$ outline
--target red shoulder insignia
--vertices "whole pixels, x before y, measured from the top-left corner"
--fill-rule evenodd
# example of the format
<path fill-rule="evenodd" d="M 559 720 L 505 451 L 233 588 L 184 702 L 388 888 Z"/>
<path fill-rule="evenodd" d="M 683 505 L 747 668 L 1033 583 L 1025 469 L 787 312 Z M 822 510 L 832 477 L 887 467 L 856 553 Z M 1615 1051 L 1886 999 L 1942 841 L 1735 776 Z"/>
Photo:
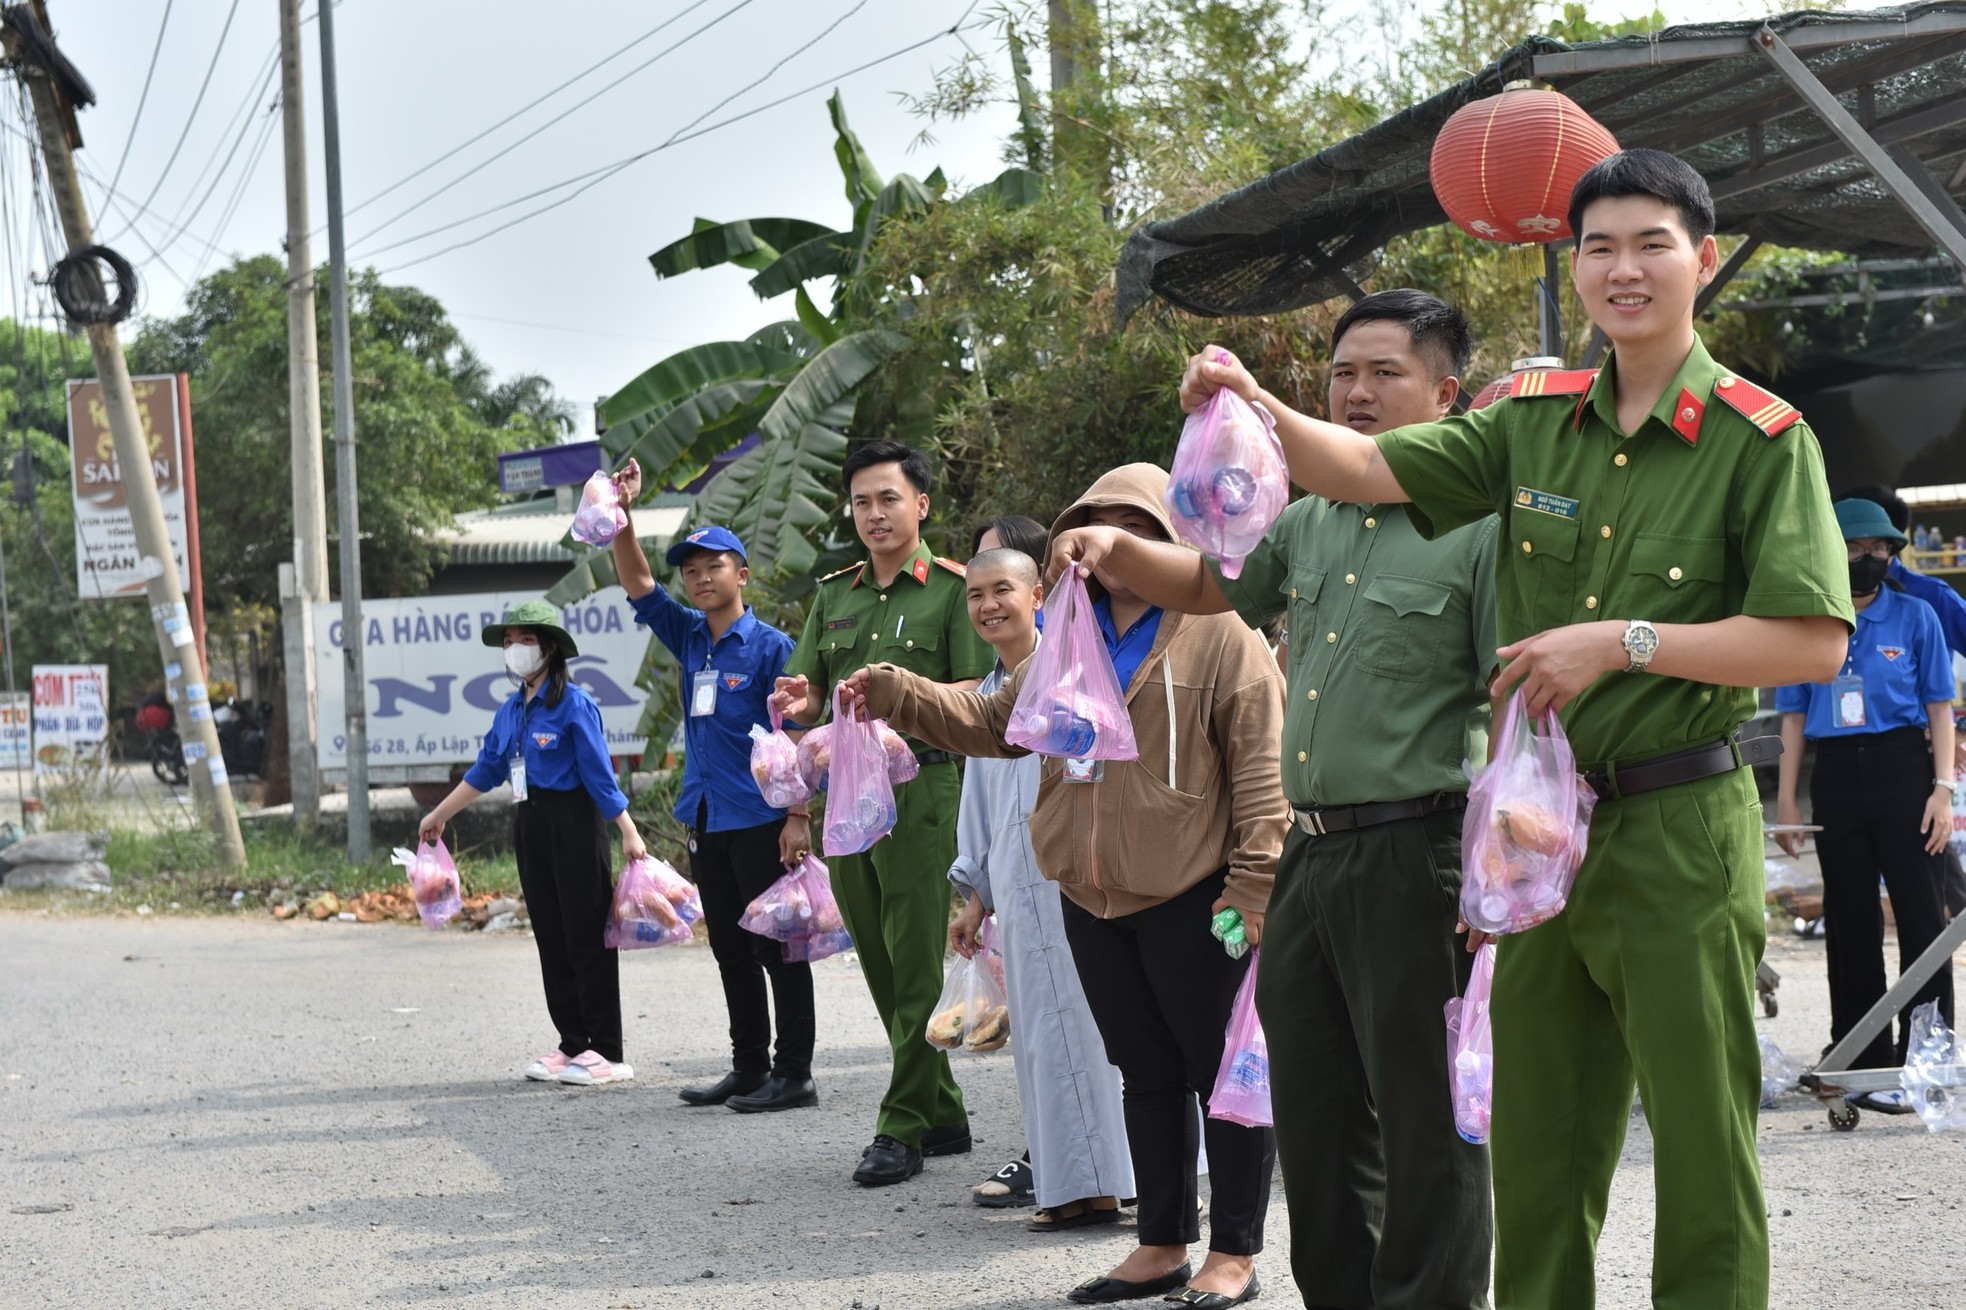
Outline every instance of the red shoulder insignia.
<path fill-rule="evenodd" d="M 937 556 L 934 559 L 935 564 L 953 573 L 959 577 L 966 577 L 966 565 L 953 559 Z"/>
<path fill-rule="evenodd" d="M 1717 398 L 1740 414 L 1768 437 L 1776 436 L 1801 419 L 1800 413 L 1789 403 L 1743 379 L 1726 375 L 1719 380 L 1714 394 Z"/>
<path fill-rule="evenodd" d="M 1514 377 L 1509 392 L 1510 399 L 1548 396 L 1580 396 L 1588 392 L 1597 377 L 1597 370 L 1565 370 L 1567 371 L 1526 372 Z"/>

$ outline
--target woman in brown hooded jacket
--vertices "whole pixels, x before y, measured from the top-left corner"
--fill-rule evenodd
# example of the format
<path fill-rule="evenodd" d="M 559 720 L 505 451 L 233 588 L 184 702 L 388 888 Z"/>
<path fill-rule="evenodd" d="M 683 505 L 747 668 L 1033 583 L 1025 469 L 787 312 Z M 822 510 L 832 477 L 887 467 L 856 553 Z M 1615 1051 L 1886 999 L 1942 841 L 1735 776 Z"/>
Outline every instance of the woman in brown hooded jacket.
<path fill-rule="evenodd" d="M 1211 1181 L 1209 1254 L 1199 1273 L 1188 1263 L 1188 1244 L 1198 1240 L 1196 1104 L 1205 1112 L 1222 1056 L 1230 1010 L 1250 960 L 1230 960 L 1209 932 L 1212 914 L 1230 904 L 1241 910 L 1251 942 L 1257 941 L 1289 813 L 1280 788 L 1281 678 L 1262 638 L 1231 614 L 1196 616 L 1160 611 L 1095 573 L 1088 586 L 1126 698 L 1140 758 L 1091 767 L 1046 757 L 1029 830 L 1039 867 L 1064 892 L 1066 936 L 1109 1058 L 1123 1073 L 1125 1114 L 1139 1196 L 1139 1247 L 1107 1275 L 1084 1282 L 1070 1296 L 1081 1304 L 1131 1299 L 1188 1286 L 1187 1304 L 1213 1310 L 1250 1299 L 1260 1290 L 1251 1259 L 1260 1248 L 1275 1153 L 1272 1131 L 1204 1119 Z M 941 686 L 889 665 L 872 665 L 848 682 L 873 714 L 935 746 L 974 757 L 1023 754 L 1002 740 L 1022 679 L 1015 675 L 991 697 Z M 1095 522 L 1170 541 L 1175 536 L 1161 501 L 1168 474 L 1152 464 L 1133 464 L 1108 472 L 1054 522 L 1053 533 Z"/>

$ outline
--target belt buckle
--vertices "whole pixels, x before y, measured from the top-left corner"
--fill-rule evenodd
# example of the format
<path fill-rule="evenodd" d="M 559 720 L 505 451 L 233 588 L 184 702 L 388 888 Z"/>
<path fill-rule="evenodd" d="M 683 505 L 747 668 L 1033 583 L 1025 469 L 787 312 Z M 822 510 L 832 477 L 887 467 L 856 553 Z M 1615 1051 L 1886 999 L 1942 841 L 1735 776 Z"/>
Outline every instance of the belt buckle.
<path fill-rule="evenodd" d="M 1308 836 L 1320 837 L 1326 834 L 1321 814 L 1316 811 L 1299 811 L 1299 823 Z"/>

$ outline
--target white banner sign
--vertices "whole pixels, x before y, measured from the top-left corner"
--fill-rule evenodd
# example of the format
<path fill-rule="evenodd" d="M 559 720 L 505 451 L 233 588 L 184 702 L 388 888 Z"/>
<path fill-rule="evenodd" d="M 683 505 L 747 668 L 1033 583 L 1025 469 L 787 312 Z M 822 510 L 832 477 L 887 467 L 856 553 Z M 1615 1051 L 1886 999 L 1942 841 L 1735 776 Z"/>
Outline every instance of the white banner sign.
<path fill-rule="evenodd" d="M 0 769 L 11 769 L 27 766 L 32 760 L 32 696 L 27 693 L 0 693 Z"/>
<path fill-rule="evenodd" d="M 68 392 L 79 594 L 86 599 L 142 596 L 146 581 L 172 565 L 143 556 L 138 550 L 123 480 L 98 382 L 69 380 Z M 150 453 L 165 523 L 182 588 L 191 589 L 187 551 L 186 466 L 177 375 L 158 375 L 132 378 L 138 412 Z"/>
<path fill-rule="evenodd" d="M 108 682 L 106 665 L 36 665 L 32 667 L 33 733 L 34 758 L 36 773 L 56 772 L 84 764 L 97 765 L 108 734 Z"/>
<path fill-rule="evenodd" d="M 481 631 L 513 605 L 538 598 L 521 592 L 364 601 L 364 672 L 368 690 L 367 715 L 368 750 L 372 767 L 459 763 L 475 759 L 496 710 L 517 686 L 504 671 L 500 649 L 481 645 Z M 640 754 L 645 740 L 635 734 L 646 698 L 634 683 L 650 637 L 647 629 L 637 627 L 622 590 L 612 586 L 561 612 L 561 622 L 581 651 L 570 663 L 570 674 L 598 703 L 611 754 Z M 346 768 L 346 711 L 342 611 L 338 603 L 313 605 L 318 696 L 318 761 L 323 770 Z"/>

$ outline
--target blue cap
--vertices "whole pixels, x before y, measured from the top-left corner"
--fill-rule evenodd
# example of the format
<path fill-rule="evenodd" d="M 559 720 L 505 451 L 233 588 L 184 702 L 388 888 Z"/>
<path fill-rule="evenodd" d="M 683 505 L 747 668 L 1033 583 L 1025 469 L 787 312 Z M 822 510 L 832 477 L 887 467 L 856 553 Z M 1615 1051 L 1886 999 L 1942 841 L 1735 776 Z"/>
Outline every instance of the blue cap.
<path fill-rule="evenodd" d="M 1891 521 L 1883 507 L 1870 500 L 1858 498 L 1848 498 L 1835 503 L 1833 507 L 1844 540 L 1883 539 L 1900 548 L 1907 544 L 1908 539 Z"/>
<path fill-rule="evenodd" d="M 744 546 L 734 533 L 723 527 L 710 526 L 695 530 L 682 540 L 669 548 L 665 557 L 670 567 L 678 566 L 689 553 L 698 550 L 717 552 L 727 551 L 735 553 L 739 560 L 748 564 L 748 559 Z"/>

